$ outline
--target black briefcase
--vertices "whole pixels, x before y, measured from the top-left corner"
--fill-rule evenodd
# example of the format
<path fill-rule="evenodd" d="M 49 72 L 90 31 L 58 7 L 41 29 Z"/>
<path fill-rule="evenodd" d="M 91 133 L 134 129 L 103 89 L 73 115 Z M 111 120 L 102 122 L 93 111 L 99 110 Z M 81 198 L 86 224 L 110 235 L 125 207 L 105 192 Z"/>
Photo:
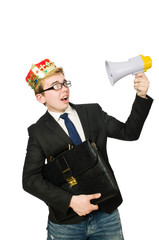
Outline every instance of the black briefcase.
<path fill-rule="evenodd" d="M 44 178 L 51 182 L 55 185 L 73 194 L 73 195 L 101 193 L 101 198 L 90 200 L 94 204 L 98 204 L 106 200 L 114 197 L 119 194 L 119 189 L 115 178 L 107 164 L 99 152 L 95 144 L 90 141 L 91 140 L 87 140 L 77 146 L 71 147 L 70 150 L 67 150 L 61 153 L 51 162 L 46 164 L 43 168 L 43 174 Z M 67 216 L 63 216 L 62 213 L 54 211 L 56 216 L 55 216 L 57 220 L 65 219 L 75 214 L 73 210 L 69 210 Z"/>

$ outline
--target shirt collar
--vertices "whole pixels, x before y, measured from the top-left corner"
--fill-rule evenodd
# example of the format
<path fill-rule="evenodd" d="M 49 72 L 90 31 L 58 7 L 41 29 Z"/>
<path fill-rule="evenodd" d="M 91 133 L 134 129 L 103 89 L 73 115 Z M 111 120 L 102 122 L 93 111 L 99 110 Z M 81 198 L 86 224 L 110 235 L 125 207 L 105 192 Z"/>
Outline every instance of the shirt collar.
<path fill-rule="evenodd" d="M 55 120 L 58 121 L 60 120 L 60 116 L 63 114 L 58 112 L 53 112 L 48 110 L 48 111 L 52 117 L 54 117 Z M 73 115 L 75 111 L 73 108 L 73 106 L 72 108 L 69 104 L 68 107 L 65 111 L 64 113 L 67 113 Z"/>

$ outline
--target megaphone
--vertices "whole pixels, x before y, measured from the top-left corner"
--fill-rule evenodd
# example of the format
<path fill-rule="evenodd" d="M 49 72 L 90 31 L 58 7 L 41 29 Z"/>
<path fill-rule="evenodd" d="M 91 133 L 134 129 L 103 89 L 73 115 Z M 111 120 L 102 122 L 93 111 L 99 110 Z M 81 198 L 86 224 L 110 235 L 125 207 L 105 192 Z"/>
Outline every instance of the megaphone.
<path fill-rule="evenodd" d="M 111 84 L 113 85 L 119 80 L 127 75 L 132 74 L 134 75 L 141 72 L 146 72 L 147 70 L 148 69 L 152 67 L 152 61 L 150 57 L 148 56 L 139 55 L 139 56 L 132 58 L 131 57 L 128 61 L 122 62 L 111 62 L 105 61 L 106 68 L 109 79 Z"/>

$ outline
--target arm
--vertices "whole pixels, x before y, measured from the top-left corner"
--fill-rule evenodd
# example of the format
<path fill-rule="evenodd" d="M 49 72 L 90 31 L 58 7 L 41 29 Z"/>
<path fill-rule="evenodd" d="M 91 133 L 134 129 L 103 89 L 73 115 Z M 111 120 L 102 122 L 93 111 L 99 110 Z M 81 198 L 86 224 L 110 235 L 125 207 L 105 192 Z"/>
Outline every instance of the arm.
<path fill-rule="evenodd" d="M 33 128 L 29 129 L 29 139 L 28 143 L 27 150 L 23 172 L 23 186 L 24 190 L 47 203 L 49 205 L 61 211 L 65 214 L 67 212 L 72 195 L 49 182 L 43 178 L 42 173 L 42 169 L 45 163 L 45 156 L 38 142 L 33 133 Z"/>
<path fill-rule="evenodd" d="M 123 123 L 119 121 L 112 117 L 107 118 L 108 136 L 111 137 L 123 140 L 127 140 L 129 141 L 136 140 L 139 138 L 142 128 L 147 117 L 153 101 L 151 97 L 147 96 L 147 92 L 149 87 L 149 81 L 145 74 L 144 73 L 140 73 L 136 75 L 135 76 L 134 83 L 134 87 L 137 91 L 137 93 L 135 101 L 134 101 L 130 115 L 125 123 Z M 106 118 L 103 113 L 103 116 L 106 120 Z"/>
<path fill-rule="evenodd" d="M 32 131 L 29 131 L 30 133 L 24 167 L 23 172 L 23 186 L 24 190 L 47 203 L 49 205 L 61 211 L 65 214 L 66 214 L 69 207 L 71 207 L 79 216 L 83 216 L 89 213 L 94 210 L 98 210 L 98 205 L 94 205 L 89 202 L 93 199 L 98 198 L 101 196 L 100 194 L 84 195 L 73 196 L 69 193 L 56 186 L 49 182 L 44 179 L 43 180 L 42 171 L 42 167 L 44 166 L 45 162 L 45 157 L 42 150 L 39 145 L 36 139 L 31 132 Z"/>

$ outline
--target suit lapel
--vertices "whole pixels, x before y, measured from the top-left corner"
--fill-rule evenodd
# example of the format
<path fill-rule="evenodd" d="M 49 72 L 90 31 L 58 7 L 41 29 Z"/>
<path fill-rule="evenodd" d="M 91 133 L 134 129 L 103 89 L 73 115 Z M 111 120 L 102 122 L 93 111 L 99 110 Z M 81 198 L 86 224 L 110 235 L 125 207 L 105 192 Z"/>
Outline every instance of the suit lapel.
<path fill-rule="evenodd" d="M 66 143 L 69 144 L 73 144 L 72 140 L 70 138 L 65 132 L 62 128 L 51 115 L 47 112 L 46 111 L 46 116 L 47 120 L 45 121 L 45 125 L 55 134 L 62 140 Z"/>
<path fill-rule="evenodd" d="M 52 131 L 61 139 L 66 143 L 69 144 L 73 144 L 72 140 L 70 138 L 65 132 L 62 128 L 51 115 L 50 115 L 47 110 L 46 114 L 46 118 L 45 125 Z M 84 109 L 82 105 L 77 105 L 70 103 L 70 104 L 77 112 L 81 122 L 86 139 L 90 138 L 89 137 L 89 128 L 87 118 L 87 113 L 85 109 Z"/>

